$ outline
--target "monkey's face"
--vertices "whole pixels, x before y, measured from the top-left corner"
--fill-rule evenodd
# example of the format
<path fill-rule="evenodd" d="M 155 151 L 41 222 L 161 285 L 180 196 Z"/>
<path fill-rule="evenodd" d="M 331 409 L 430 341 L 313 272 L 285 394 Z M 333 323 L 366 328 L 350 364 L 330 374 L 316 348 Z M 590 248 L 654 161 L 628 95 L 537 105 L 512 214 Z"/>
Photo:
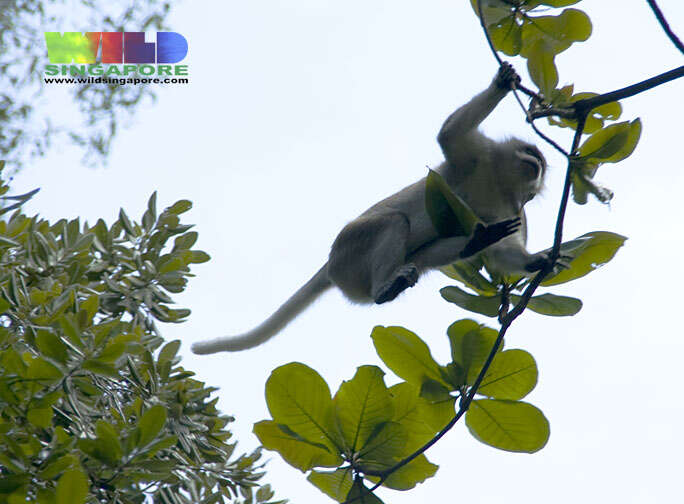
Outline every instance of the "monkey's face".
<path fill-rule="evenodd" d="M 522 144 L 516 149 L 515 154 L 517 158 L 520 170 L 521 179 L 541 183 L 545 173 L 546 167 L 546 162 L 544 157 L 537 147 L 531 144 L 520 143 Z"/>

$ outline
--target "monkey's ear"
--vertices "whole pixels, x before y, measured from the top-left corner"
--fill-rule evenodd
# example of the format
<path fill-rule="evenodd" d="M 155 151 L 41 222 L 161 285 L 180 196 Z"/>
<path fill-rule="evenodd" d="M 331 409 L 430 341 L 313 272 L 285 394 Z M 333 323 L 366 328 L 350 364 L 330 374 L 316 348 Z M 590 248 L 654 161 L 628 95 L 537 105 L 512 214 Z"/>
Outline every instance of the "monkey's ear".
<path fill-rule="evenodd" d="M 436 231 L 441 237 L 470 236 L 477 225 L 482 223 L 472 210 L 458 195 L 453 192 L 441 176 L 437 172 L 430 170 L 426 180 L 425 200 L 426 210 Z"/>

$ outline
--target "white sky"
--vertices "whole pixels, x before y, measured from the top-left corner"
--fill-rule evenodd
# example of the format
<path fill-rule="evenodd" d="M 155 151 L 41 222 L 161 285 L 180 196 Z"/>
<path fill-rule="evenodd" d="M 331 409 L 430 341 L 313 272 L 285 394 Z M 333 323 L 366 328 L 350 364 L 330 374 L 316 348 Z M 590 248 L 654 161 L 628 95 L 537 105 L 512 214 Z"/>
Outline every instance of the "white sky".
<path fill-rule="evenodd" d="M 78 149 L 56 147 L 45 160 L 34 162 L 15 178 L 14 191 L 43 188 L 26 209 L 52 219 L 71 217 L 115 219 L 120 206 L 139 219 L 150 193 L 158 189 L 161 208 L 183 197 L 196 205 L 185 217 L 201 235 L 197 246 L 211 254 L 212 262 L 192 268 L 199 275 L 177 301 L 194 312 L 187 324 L 161 326 L 167 339 L 182 339 L 183 364 L 211 385 L 221 386 L 219 408 L 238 417 L 232 428 L 242 452 L 257 446 L 251 424 L 268 417 L 263 390 L 271 369 L 298 360 L 318 370 L 334 390 L 362 364 L 380 364 L 368 335 L 374 325 L 404 325 L 428 341 L 438 362 L 448 362 L 447 325 L 471 315 L 441 300 L 437 289 L 452 282 L 434 272 L 394 303 L 372 308 L 351 305 L 337 292 L 328 293 L 273 341 L 249 352 L 200 357 L 189 352 L 191 342 L 245 330 L 260 322 L 321 266 L 338 229 L 372 203 L 417 179 L 441 159 L 435 136 L 447 114 L 486 86 L 497 68 L 467 1 L 432 0 L 425 2 L 393 1 L 261 0 L 242 2 L 186 2 L 176 7 L 170 24 L 189 41 L 190 85 L 159 87 L 159 102 L 142 110 L 117 138 L 108 169 L 83 168 Z M 681 79 L 625 101 L 623 119 L 642 118 L 644 129 L 636 153 L 619 165 L 605 165 L 596 177 L 617 193 L 610 208 L 595 202 L 569 208 L 565 231 L 567 240 L 592 230 L 608 230 L 629 236 L 627 244 L 605 268 L 575 282 L 548 291 L 579 297 L 586 304 L 575 318 L 549 318 L 526 312 L 509 331 L 506 348 L 523 348 L 535 355 L 540 371 L 539 385 L 527 399 L 542 409 L 552 424 L 549 444 L 535 455 L 511 454 L 478 443 L 460 424 L 426 455 L 441 467 L 436 476 L 410 492 L 380 491 L 387 504 L 456 501 L 485 504 L 502 499 L 513 503 L 676 502 L 681 494 L 681 454 L 684 449 L 681 352 L 684 348 L 681 326 L 682 197 L 684 186 L 680 148 L 683 87 Z M 591 16 L 595 30 L 588 42 L 575 45 L 557 58 L 562 83 L 575 82 L 576 90 L 605 92 L 680 66 L 683 59 L 662 32 L 645 1 L 587 2 L 578 4 Z M 531 250 L 550 246 L 565 165 L 561 158 L 539 141 L 551 167 L 545 195 L 528 205 Z M 276 454 L 270 452 L 267 477 L 279 495 L 298 503 L 330 501 Z M 512 135 L 535 140 L 513 98 L 509 96 L 483 127 L 495 138 Z M 684 4 L 676 0 L 659 1 L 675 30 L 684 37 Z M 64 116 L 74 107 L 59 88 L 46 88 L 47 107 Z M 562 145 L 570 146 L 569 133 L 546 127 Z M 521 60 L 513 60 L 527 85 L 531 85 Z M 492 326 L 492 319 L 473 317 Z M 388 372 L 387 383 L 398 381 Z"/>

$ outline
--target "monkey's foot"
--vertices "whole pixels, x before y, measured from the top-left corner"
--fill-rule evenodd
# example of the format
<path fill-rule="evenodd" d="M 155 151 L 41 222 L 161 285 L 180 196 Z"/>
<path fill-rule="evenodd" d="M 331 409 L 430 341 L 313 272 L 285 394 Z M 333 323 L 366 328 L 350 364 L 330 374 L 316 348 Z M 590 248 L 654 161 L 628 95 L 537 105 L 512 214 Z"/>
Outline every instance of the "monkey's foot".
<path fill-rule="evenodd" d="M 380 290 L 377 295 L 375 301 L 376 304 L 380 304 L 394 300 L 398 295 L 406 289 L 415 285 L 418 279 L 418 270 L 416 266 L 410 263 L 399 268 L 395 273 L 392 279 L 385 284 Z"/>

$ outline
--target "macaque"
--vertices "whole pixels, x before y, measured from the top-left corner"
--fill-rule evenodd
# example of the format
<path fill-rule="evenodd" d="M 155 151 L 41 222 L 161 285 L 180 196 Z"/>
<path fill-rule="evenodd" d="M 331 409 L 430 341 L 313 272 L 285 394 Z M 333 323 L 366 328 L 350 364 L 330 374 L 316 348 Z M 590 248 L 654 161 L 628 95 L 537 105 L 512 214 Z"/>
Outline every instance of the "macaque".
<path fill-rule="evenodd" d="M 545 158 L 536 146 L 518 139 L 497 142 L 483 135 L 477 127 L 520 80 L 511 65 L 503 63 L 490 86 L 446 118 L 437 138 L 445 159 L 436 169 L 454 193 L 462 199 L 483 223 L 477 224 L 471 236 L 442 237 L 438 234 L 425 208 L 425 177 L 372 206 L 342 229 L 333 244 L 326 264 L 270 317 L 255 329 L 241 335 L 197 343 L 192 346 L 192 352 L 199 354 L 243 350 L 262 344 L 276 334 L 330 287 L 338 287 L 347 298 L 356 303 L 385 303 L 393 300 L 404 290 L 415 285 L 422 272 L 462 260 L 481 252 L 490 271 L 500 274 L 528 275 L 541 269 L 550 260 L 545 253 L 530 254 L 526 248 L 527 232 L 523 206 L 541 190 L 546 169 Z"/>

